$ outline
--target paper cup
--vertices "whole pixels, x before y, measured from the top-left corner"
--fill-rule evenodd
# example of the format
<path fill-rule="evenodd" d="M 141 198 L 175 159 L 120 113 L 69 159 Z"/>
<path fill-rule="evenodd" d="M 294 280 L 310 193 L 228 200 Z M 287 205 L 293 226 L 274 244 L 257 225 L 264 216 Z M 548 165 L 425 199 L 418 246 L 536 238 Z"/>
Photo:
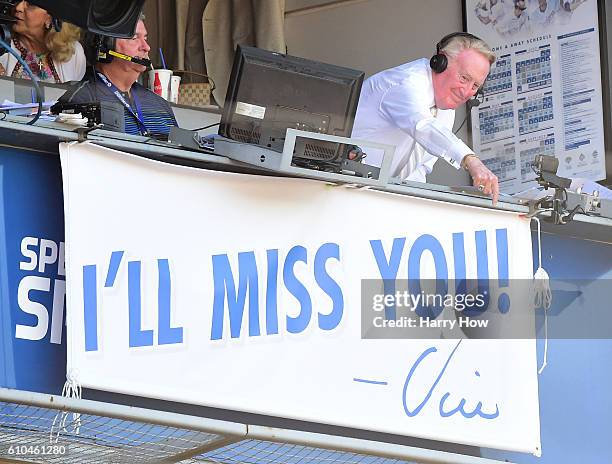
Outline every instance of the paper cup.
<path fill-rule="evenodd" d="M 179 99 L 179 89 L 181 80 L 181 76 L 177 76 L 173 75 L 171 78 L 170 91 L 170 101 L 173 103 L 177 104 Z"/>
<path fill-rule="evenodd" d="M 161 69 L 156 69 L 148 73 L 148 85 L 150 90 L 159 95 L 166 100 L 170 100 L 170 83 L 172 75 L 173 74 L 171 70 Z"/>

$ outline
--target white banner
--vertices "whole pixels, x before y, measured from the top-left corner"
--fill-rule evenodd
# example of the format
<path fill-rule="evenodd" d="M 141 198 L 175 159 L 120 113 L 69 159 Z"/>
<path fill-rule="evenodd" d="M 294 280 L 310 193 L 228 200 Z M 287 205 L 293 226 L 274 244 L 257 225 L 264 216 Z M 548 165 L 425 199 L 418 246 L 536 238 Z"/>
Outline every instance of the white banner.
<path fill-rule="evenodd" d="M 216 172 L 166 164 L 88 144 L 63 144 L 60 148 L 63 172 L 66 227 L 68 370 L 85 387 L 147 397 L 438 440 L 539 454 L 540 448 L 535 340 L 439 339 L 444 329 L 431 329 L 431 339 L 361 339 L 362 304 L 361 279 L 406 279 L 408 274 L 441 278 L 488 276 L 492 279 L 521 279 L 533 277 L 529 222 L 516 214 L 373 191 L 349 189 L 314 181 Z"/>

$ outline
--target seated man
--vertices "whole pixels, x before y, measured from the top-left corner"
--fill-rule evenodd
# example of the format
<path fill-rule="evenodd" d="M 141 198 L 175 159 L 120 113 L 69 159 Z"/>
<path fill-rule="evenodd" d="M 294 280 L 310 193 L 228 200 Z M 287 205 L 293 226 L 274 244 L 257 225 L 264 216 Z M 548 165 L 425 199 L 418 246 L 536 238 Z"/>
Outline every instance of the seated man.
<path fill-rule="evenodd" d="M 166 100 L 142 86 L 137 81 L 139 77 L 146 69 L 145 65 L 132 62 L 129 58 L 147 59 L 150 48 L 147 42 L 147 31 L 141 18 L 137 24 L 134 37 L 127 39 L 116 39 L 113 49 L 120 55 L 124 55 L 126 59 L 115 57 L 110 57 L 110 62 L 97 62 L 94 70 L 84 77 L 83 81 L 76 84 L 59 99 L 59 103 L 86 103 L 104 101 L 118 102 L 124 107 L 125 127 L 125 132 L 131 134 L 149 136 L 157 138 L 167 138 L 171 127 L 177 125 L 172 109 Z M 97 55 L 88 50 L 88 58 Z"/>

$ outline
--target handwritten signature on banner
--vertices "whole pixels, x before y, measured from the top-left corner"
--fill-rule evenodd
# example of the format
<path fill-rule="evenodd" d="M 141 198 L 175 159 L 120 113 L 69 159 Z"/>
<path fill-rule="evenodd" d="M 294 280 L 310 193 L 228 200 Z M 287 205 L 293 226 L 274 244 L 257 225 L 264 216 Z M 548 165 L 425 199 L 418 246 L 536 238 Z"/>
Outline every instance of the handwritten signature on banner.
<path fill-rule="evenodd" d="M 410 389 L 411 381 L 417 372 L 420 364 L 428 357 L 439 350 L 434 346 L 425 349 L 411 367 L 404 383 L 402 394 L 402 402 L 404 413 L 409 417 L 415 417 L 425 408 L 432 398 L 437 393 L 437 387 L 456 353 L 463 340 L 459 340 L 448 356 L 443 366 L 427 392 L 425 396 L 417 406 L 411 409 L 408 405 L 409 399 L 412 397 Z M 491 420 L 497 418 L 500 414 L 498 405 L 495 403 L 495 411 L 487 412 L 483 411 L 483 404 L 480 400 L 472 410 L 466 410 L 467 399 L 461 398 L 456 407 L 447 408 L 447 402 L 451 396 L 451 392 L 444 392 L 440 397 L 438 403 L 438 411 L 441 418 L 451 417 L 459 412 L 464 418 L 471 419 L 477 416 L 484 419 Z M 354 382 L 383 386 L 389 386 L 388 381 L 374 380 L 369 380 L 358 378 L 354 378 Z M 477 370 L 474 375 L 481 376 Z"/>

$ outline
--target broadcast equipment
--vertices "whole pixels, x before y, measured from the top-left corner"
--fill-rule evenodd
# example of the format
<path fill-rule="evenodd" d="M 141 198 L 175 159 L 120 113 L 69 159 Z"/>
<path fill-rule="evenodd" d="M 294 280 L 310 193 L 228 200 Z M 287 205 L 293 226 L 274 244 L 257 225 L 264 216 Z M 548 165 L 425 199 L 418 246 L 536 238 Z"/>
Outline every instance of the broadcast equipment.
<path fill-rule="evenodd" d="M 88 120 L 87 126 L 92 127 L 102 125 L 105 130 L 120 132 L 125 132 L 125 127 L 124 110 L 121 104 L 113 102 L 103 101 L 102 102 L 80 103 L 66 103 L 60 102 L 53 105 L 50 109 L 51 113 L 56 115 L 65 114 L 69 114 L 73 115 L 80 114 Z"/>
<path fill-rule="evenodd" d="M 328 135 L 350 137 L 364 73 L 359 71 L 250 47 L 239 46 L 236 51 L 219 131 L 220 135 L 237 142 L 256 145 L 279 153 L 283 151 L 287 128 Z M 296 141 L 292 165 L 329 172 L 340 172 L 352 146 L 346 144 L 300 137 Z"/>
<path fill-rule="evenodd" d="M 545 155 L 537 155 L 534 160 L 532 166 L 537 176 L 535 180 L 542 186 L 546 188 L 565 189 L 569 188 L 571 184 L 571 180 L 557 176 L 559 161 L 556 157 Z"/>
<path fill-rule="evenodd" d="M 557 172 L 559 161 L 556 157 L 545 155 L 537 155 L 532 164 L 532 168 L 536 174 L 536 180 L 538 184 L 545 188 L 553 188 L 555 192 L 552 196 L 546 197 L 538 201 L 535 206 L 536 209 L 542 208 L 551 211 L 550 221 L 556 224 L 565 224 L 573 219 L 573 217 L 578 211 L 578 207 L 568 213 L 567 208 L 567 190 L 571 184 L 571 180 L 557 176 Z"/>
<path fill-rule="evenodd" d="M 13 14 L 13 10 L 15 6 L 18 2 L 18 0 L 0 0 L 0 39 L 9 44 L 10 44 L 11 40 L 11 24 L 17 21 Z M 7 52 L 7 51 L 4 47 L 0 47 L 0 56 Z"/>
<path fill-rule="evenodd" d="M 56 29 L 61 28 L 61 21 L 67 21 L 91 32 L 110 37 L 127 38 L 133 36 L 145 0 L 32 0 L 29 2 L 46 10 L 53 18 L 53 24 Z M 18 4 L 20 0 L 0 0 L 0 39 L 9 44 L 11 40 L 11 26 L 16 20 L 13 14 L 14 7 Z M 7 51 L 3 47 L 0 51 L 0 56 Z"/>
<path fill-rule="evenodd" d="M 91 32 L 107 36 L 127 38 L 133 36 L 145 0 L 31 0 L 30 2 L 48 11 L 52 16 L 72 23 Z"/>

